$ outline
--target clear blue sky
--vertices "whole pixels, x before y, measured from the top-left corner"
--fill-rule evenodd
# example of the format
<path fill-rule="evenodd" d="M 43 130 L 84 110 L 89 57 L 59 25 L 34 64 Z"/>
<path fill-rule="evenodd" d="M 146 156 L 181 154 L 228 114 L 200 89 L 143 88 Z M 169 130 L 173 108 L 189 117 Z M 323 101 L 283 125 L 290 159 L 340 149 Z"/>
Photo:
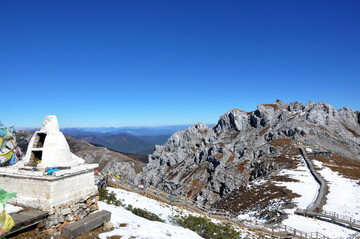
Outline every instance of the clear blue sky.
<path fill-rule="evenodd" d="M 0 0 L 0 80 L 2 94 L 0 120 L 8 126 L 22 127 L 29 126 L 40 127 L 45 114 L 57 114 L 61 127 L 84 126 L 140 126 L 204 123 L 216 123 L 220 115 L 233 108 L 238 108 L 248 111 L 255 110 L 258 104 L 271 103 L 278 99 L 288 103 L 295 100 L 304 103 L 311 101 L 325 101 L 337 108 L 346 106 L 360 111 L 360 1 L 278 1 L 274 0 L 254 1 L 171 0 L 155 1 L 151 0 L 61 1 L 20 1 Z"/>

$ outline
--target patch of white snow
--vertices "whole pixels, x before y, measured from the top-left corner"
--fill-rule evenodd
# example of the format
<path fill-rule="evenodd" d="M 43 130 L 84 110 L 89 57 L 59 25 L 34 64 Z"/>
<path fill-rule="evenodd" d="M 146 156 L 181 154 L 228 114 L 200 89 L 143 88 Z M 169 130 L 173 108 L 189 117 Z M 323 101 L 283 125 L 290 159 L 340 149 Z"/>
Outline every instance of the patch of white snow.
<path fill-rule="evenodd" d="M 117 207 L 113 205 L 109 205 L 103 202 L 98 203 L 100 210 L 107 210 L 112 212 L 111 221 L 114 225 L 114 230 L 112 231 L 99 234 L 99 239 L 105 239 L 112 236 L 119 236 L 123 239 L 137 238 L 138 239 L 181 239 L 188 238 L 197 239 L 203 238 L 199 236 L 199 235 L 192 231 L 181 227 L 159 222 L 150 221 L 144 218 L 136 216 L 131 212 L 121 207 Z"/>

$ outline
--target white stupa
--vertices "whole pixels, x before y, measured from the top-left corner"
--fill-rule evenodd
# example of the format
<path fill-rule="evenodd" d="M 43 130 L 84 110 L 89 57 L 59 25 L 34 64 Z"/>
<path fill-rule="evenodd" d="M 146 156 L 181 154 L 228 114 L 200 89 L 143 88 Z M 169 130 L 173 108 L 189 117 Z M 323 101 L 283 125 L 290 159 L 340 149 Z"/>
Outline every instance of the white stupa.
<path fill-rule="evenodd" d="M 84 164 L 84 160 L 71 153 L 69 146 L 63 134 L 59 129 L 57 118 L 55 115 L 49 115 L 45 117 L 45 118 L 40 131 L 36 131 L 29 143 L 26 155 L 22 164 L 17 165 L 20 166 L 32 166 L 45 169 L 50 167 L 55 168 L 63 168 L 72 167 Z"/>
<path fill-rule="evenodd" d="M 28 149 L 24 159 L 13 166 L 0 168 L 0 188 L 10 192 L 16 192 L 17 196 L 10 202 L 26 207 L 44 210 L 52 210 L 53 207 L 71 202 L 81 201 L 97 194 L 97 187 L 94 181 L 94 169 L 98 167 L 98 164 L 85 164 L 84 160 L 71 153 L 69 146 L 62 132 L 60 132 L 58 122 L 56 116 L 52 115 L 45 117 L 44 121 L 40 130 L 35 132 L 29 143 Z M 49 168 L 58 169 L 60 171 L 53 172 L 50 176 L 48 173 Z"/>

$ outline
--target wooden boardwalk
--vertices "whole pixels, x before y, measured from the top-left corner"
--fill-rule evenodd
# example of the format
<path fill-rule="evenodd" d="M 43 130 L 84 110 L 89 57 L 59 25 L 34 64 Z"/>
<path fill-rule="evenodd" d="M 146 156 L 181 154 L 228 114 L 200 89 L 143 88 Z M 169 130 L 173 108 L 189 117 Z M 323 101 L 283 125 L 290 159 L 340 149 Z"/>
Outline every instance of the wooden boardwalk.
<path fill-rule="evenodd" d="M 316 218 L 321 220 L 339 225 L 360 232 L 360 220 L 357 220 L 350 217 L 338 214 L 336 212 L 332 212 L 326 211 L 322 209 L 324 202 L 326 194 L 327 188 L 327 183 L 323 177 L 316 171 L 313 164 L 309 158 L 308 158 L 306 150 L 304 148 L 300 148 L 301 152 L 308 167 L 311 173 L 320 186 L 316 199 L 313 203 L 309 205 L 307 209 L 297 209 L 294 214 L 305 216 Z"/>
<path fill-rule="evenodd" d="M 304 148 L 300 148 L 301 152 L 306 163 L 311 173 L 320 186 L 316 199 L 313 204 L 309 205 L 307 209 L 311 211 L 318 211 L 322 209 L 325 199 L 328 186 L 327 187 L 327 183 L 325 180 L 315 169 L 313 164 L 309 158 L 308 158 L 306 150 Z"/>

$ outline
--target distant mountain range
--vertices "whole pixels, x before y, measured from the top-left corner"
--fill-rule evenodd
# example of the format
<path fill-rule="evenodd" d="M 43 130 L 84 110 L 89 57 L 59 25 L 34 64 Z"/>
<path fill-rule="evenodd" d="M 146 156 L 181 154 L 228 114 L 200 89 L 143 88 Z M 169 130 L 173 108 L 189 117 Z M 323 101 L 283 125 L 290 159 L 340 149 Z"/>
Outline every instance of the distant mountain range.
<path fill-rule="evenodd" d="M 172 126 L 143 127 L 96 127 L 74 128 L 64 128 L 60 130 L 65 134 L 83 140 L 93 144 L 100 145 L 119 152 L 131 153 L 145 155 L 153 153 L 155 145 L 160 145 L 165 144 L 168 138 L 175 132 L 188 128 L 191 125 L 176 125 Z"/>
<path fill-rule="evenodd" d="M 93 132 L 88 133 L 84 132 L 82 135 L 77 132 L 73 132 L 69 131 L 64 134 L 70 135 L 75 138 L 86 141 L 93 144 L 100 145 L 113 150 L 121 152 L 141 154 L 146 155 L 153 152 L 155 145 L 164 144 L 171 135 L 147 136 L 137 136 L 129 134 L 123 133 L 91 133 Z"/>
<path fill-rule="evenodd" d="M 60 130 L 66 134 L 69 132 L 73 135 L 76 133 L 81 134 L 85 133 L 83 132 L 90 133 L 95 133 L 104 134 L 108 133 L 113 134 L 128 134 L 136 136 L 153 136 L 166 135 L 170 135 L 177 131 L 182 130 L 191 126 L 192 125 L 174 125 L 170 126 L 165 126 L 143 127 L 89 127 L 67 128 L 63 128 Z"/>

